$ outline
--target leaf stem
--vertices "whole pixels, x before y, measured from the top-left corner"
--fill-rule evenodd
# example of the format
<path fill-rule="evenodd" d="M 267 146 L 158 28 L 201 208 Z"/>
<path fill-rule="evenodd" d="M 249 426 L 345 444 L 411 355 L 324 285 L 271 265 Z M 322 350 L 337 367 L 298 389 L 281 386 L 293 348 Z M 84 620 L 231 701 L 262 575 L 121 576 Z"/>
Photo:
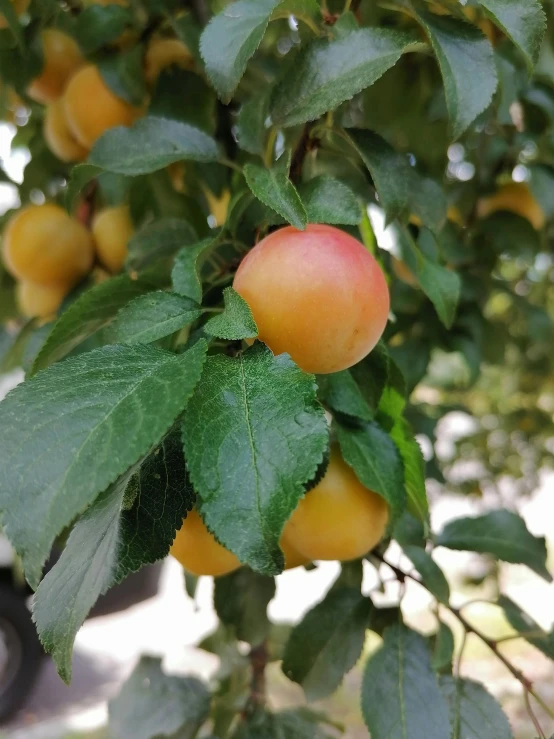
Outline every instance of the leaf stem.
<path fill-rule="evenodd" d="M 267 168 L 270 169 L 273 162 L 273 157 L 275 148 L 275 144 L 277 136 L 277 130 L 274 126 L 270 130 L 266 147 L 264 154 L 264 163 Z"/>
<path fill-rule="evenodd" d="M 242 174 L 242 167 L 230 159 L 229 159 L 225 157 L 219 159 L 219 163 L 232 169 Z"/>
<path fill-rule="evenodd" d="M 546 735 L 541 726 L 533 710 L 530 700 L 530 691 L 526 689 L 524 692 L 524 697 L 526 709 L 529 716 L 538 734 L 539 739 L 546 739 Z"/>

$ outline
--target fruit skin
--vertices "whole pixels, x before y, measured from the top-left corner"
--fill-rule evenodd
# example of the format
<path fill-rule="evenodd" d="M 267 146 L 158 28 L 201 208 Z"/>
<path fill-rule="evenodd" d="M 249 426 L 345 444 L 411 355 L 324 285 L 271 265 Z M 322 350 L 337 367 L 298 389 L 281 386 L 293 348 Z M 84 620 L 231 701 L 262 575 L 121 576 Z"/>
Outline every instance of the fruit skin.
<path fill-rule="evenodd" d="M 103 208 L 95 217 L 92 224 L 92 232 L 94 237 L 98 259 L 110 272 L 117 273 L 123 268 L 128 252 L 128 242 L 134 232 L 134 227 L 130 215 L 129 208 L 125 206 Z"/>
<path fill-rule="evenodd" d="M 233 286 L 249 304 L 259 329 L 259 337 L 276 354 L 287 352 L 304 371 L 321 374 L 337 372 L 356 364 L 372 350 L 384 331 L 389 313 L 390 299 L 385 277 L 376 261 L 358 241 L 344 232 L 331 226 L 310 224 L 303 232 L 289 226 L 273 232 L 252 249 L 239 266 Z"/>
<path fill-rule="evenodd" d="M 175 557 L 186 570 L 197 576 L 218 576 L 227 574 L 239 568 L 241 564 L 235 555 L 219 544 L 205 526 L 197 511 L 193 509 L 183 521 L 182 527 L 177 533 L 176 537 L 170 549 L 170 554 Z"/>
<path fill-rule="evenodd" d="M 138 110 L 114 94 L 103 81 L 97 68 L 93 65 L 87 65 L 78 71 L 72 78 L 67 87 L 64 97 L 64 108 L 69 127 L 80 144 L 85 147 L 91 148 L 95 142 L 106 130 L 119 125 L 130 126 L 139 114 Z"/>
<path fill-rule="evenodd" d="M 310 562 L 310 558 L 306 557 L 296 550 L 288 540 L 283 537 L 280 542 L 280 547 L 283 552 L 285 559 L 285 565 L 284 569 L 287 570 L 293 569 L 297 567 L 306 565 Z"/>
<path fill-rule="evenodd" d="M 30 3 L 30 0 L 11 0 L 15 12 L 17 16 L 22 15 L 27 9 Z M 8 23 L 4 15 L 0 13 L 0 29 L 4 29 L 8 28 Z"/>
<path fill-rule="evenodd" d="M 68 162 L 79 162 L 85 160 L 88 154 L 88 149 L 81 145 L 75 138 L 67 123 L 63 101 L 60 99 L 51 104 L 47 107 L 43 123 L 43 132 L 45 140 L 49 148 L 61 161 Z"/>
<path fill-rule="evenodd" d="M 478 201 L 477 211 L 479 218 L 485 218 L 493 213 L 500 211 L 510 211 L 527 219 L 536 230 L 541 230 L 545 224 L 545 215 L 541 207 L 532 194 L 526 183 L 521 183 L 511 182 L 500 187 L 497 192 Z"/>
<path fill-rule="evenodd" d="M 344 461 L 337 446 L 332 445 L 329 466 L 323 480 L 302 499 L 286 525 L 283 534 L 283 539 L 300 553 L 312 560 L 351 560 L 362 556 L 373 548 L 384 535 L 389 515 L 389 506 L 382 497 L 363 486 L 353 471 Z"/>
<path fill-rule="evenodd" d="M 61 97 L 69 80 L 74 74 L 85 62 L 77 44 L 70 36 L 56 29 L 45 29 L 41 34 L 44 58 L 44 65 L 41 74 L 33 80 L 27 90 L 28 95 L 37 102 L 44 104 L 52 103 Z"/>
<path fill-rule="evenodd" d="M 92 236 L 82 224 L 70 217 L 64 209 L 54 204 L 49 203 L 42 205 L 31 205 L 21 209 L 10 219 L 4 231 L 3 244 L 3 257 L 5 265 L 12 275 L 21 280 L 26 280 L 42 285 L 62 284 L 69 287 L 77 282 L 88 273 L 92 266 L 94 257 L 94 248 Z"/>
<path fill-rule="evenodd" d="M 154 85 L 163 69 L 173 65 L 177 65 L 184 69 L 190 69 L 194 67 L 194 59 L 185 45 L 177 39 L 173 38 L 160 38 L 158 39 L 153 39 L 149 45 L 144 58 L 145 79 L 150 85 Z"/>
<path fill-rule="evenodd" d="M 29 318 L 46 318 L 55 315 L 63 300 L 68 291 L 67 287 L 63 285 L 40 285 L 27 281 L 20 281 L 16 287 L 16 296 L 18 305 L 20 310 L 23 315 Z"/>

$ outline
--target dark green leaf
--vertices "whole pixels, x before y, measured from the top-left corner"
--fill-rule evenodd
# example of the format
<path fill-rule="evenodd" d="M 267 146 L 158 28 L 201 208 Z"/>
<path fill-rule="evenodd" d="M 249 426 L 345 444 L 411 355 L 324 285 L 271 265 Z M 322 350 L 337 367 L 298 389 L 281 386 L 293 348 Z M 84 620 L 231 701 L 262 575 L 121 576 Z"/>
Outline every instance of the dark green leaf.
<path fill-rule="evenodd" d="M 141 270 L 159 260 L 171 258 L 183 247 L 194 244 L 198 238 L 191 224 L 186 220 L 175 218 L 162 218 L 147 225 L 133 235 L 128 244 L 128 254 L 126 265 L 130 270 Z"/>
<path fill-rule="evenodd" d="M 95 143 L 89 157 L 89 163 L 110 172 L 133 176 L 155 172 L 175 162 L 188 160 L 203 162 L 217 161 L 219 157 L 219 149 L 215 140 L 199 129 L 178 121 L 150 116 L 138 120 L 131 128 L 121 126 L 110 129 Z"/>
<path fill-rule="evenodd" d="M 8 25 L 19 47 L 24 48 L 24 41 L 21 24 L 20 25 L 18 16 L 14 8 L 12 0 L 0 0 L 0 13 L 4 18 Z"/>
<path fill-rule="evenodd" d="M 224 312 L 209 319 L 204 326 L 205 331 L 210 335 L 228 340 L 239 340 L 249 338 L 255 338 L 258 334 L 258 329 L 248 305 L 244 299 L 231 287 L 226 287 L 223 292 L 225 307 Z"/>
<path fill-rule="evenodd" d="M 428 36 L 439 63 L 443 79 L 453 139 L 457 139 L 489 104 L 496 89 L 497 78 L 492 45 L 479 29 L 469 24 L 451 17 L 441 16 L 420 10 L 417 15 Z"/>
<path fill-rule="evenodd" d="M 507 596 L 501 595 L 498 600 L 498 605 L 502 608 L 507 619 L 511 626 L 530 643 L 552 660 L 554 660 L 554 629 L 547 633 L 523 610 Z"/>
<path fill-rule="evenodd" d="M 371 85 L 399 60 L 401 55 L 416 45 L 412 36 L 393 29 L 363 28 L 331 41 L 319 39 L 306 46 L 295 61 L 294 75 L 286 75 L 278 85 L 273 96 L 271 113 L 273 121 L 278 125 L 289 126 L 313 120 L 344 102 Z"/>
<path fill-rule="evenodd" d="M 450 549 L 486 553 L 504 561 L 519 564 L 525 564 L 550 583 L 553 578 L 546 568 L 546 547 L 544 538 L 533 536 L 528 530 L 523 519 L 511 511 L 500 509 L 480 516 L 459 518 L 448 523 L 437 537 L 436 544 Z"/>
<path fill-rule="evenodd" d="M 428 553 L 420 547 L 408 545 L 403 547 L 404 552 L 419 573 L 424 584 L 431 593 L 436 597 L 438 601 L 443 603 L 448 604 L 450 597 L 450 591 L 448 583 L 444 574 L 440 568 Z"/>
<path fill-rule="evenodd" d="M 117 39 L 132 22 L 133 18 L 129 8 L 113 3 L 108 5 L 93 4 L 83 8 L 77 17 L 74 29 L 76 39 L 84 54 L 88 55 L 97 51 L 103 46 Z"/>
<path fill-rule="evenodd" d="M 371 600 L 363 596 L 358 589 L 340 588 L 332 591 L 323 601 L 312 608 L 294 629 L 286 646 L 282 668 L 285 675 L 302 686 L 309 701 L 318 700 L 331 694 L 337 689 L 346 673 L 355 665 L 361 655 L 372 607 Z"/>
<path fill-rule="evenodd" d="M 213 17 L 202 33 L 200 45 L 201 54 L 206 66 L 206 71 L 219 96 L 226 102 L 230 100 L 245 71 L 248 61 L 260 44 L 272 13 L 281 0 L 238 0 Z"/>
<path fill-rule="evenodd" d="M 109 717 L 110 731 L 116 739 L 147 739 L 179 736 L 179 739 L 193 739 L 201 725 L 208 718 L 210 706 L 210 694 L 204 684 L 195 678 L 165 675 L 161 668 L 161 659 L 153 657 L 142 657 L 135 669 L 116 697 L 109 704 Z"/>
<path fill-rule="evenodd" d="M 255 196 L 263 203 L 271 208 L 292 225 L 301 230 L 305 230 L 308 220 L 308 216 L 298 192 L 288 177 L 288 164 L 285 157 L 271 169 L 267 169 L 261 166 L 248 163 L 244 168 L 244 176 L 249 187 Z"/>
<path fill-rule="evenodd" d="M 65 205 L 70 214 L 72 213 L 75 207 L 77 199 L 85 186 L 94 179 L 103 173 L 102 168 L 87 163 L 75 165 L 72 169 L 70 178 L 67 187 L 65 195 Z"/>
<path fill-rule="evenodd" d="M 153 116 L 178 120 L 196 127 L 210 134 L 215 133 L 216 123 L 216 107 L 217 99 L 212 89 L 200 75 L 188 70 L 181 69 L 173 65 L 161 72 L 148 109 L 148 114 Z"/>
<path fill-rule="evenodd" d="M 519 47 L 525 57 L 529 70 L 532 71 L 533 66 L 537 63 L 546 27 L 546 17 L 540 3 L 536 0 L 479 0 L 479 4 L 508 37 Z"/>
<path fill-rule="evenodd" d="M 425 548 L 426 542 L 424 525 L 419 518 L 417 518 L 407 511 L 405 511 L 396 522 L 393 531 L 393 538 L 403 547 L 406 545 L 417 546 L 421 548 Z"/>
<path fill-rule="evenodd" d="M 203 309 L 192 300 L 173 293 L 157 291 L 139 297 L 127 304 L 118 314 L 107 330 L 107 338 L 110 343 L 137 344 L 148 344 L 170 335 L 191 323 L 202 315 Z"/>
<path fill-rule="evenodd" d="M 326 175 L 322 175 L 298 186 L 298 192 L 302 200 L 310 223 L 320 223 L 342 225 L 358 225 L 362 217 L 362 210 L 361 203 L 355 193 L 346 185 L 342 182 Z"/>
<path fill-rule="evenodd" d="M 334 411 L 366 421 L 373 420 L 373 415 L 358 385 L 348 369 L 340 372 L 317 376 L 317 380 L 319 391 L 318 395 L 322 402 Z"/>
<path fill-rule="evenodd" d="M 129 49 L 107 57 L 98 63 L 98 69 L 104 82 L 115 95 L 132 105 L 139 106 L 143 103 L 147 92 L 143 69 L 143 63 L 144 49 L 140 44 Z M 128 174 L 126 171 L 121 174 Z"/>
<path fill-rule="evenodd" d="M 257 572 L 269 575 L 279 574 L 283 567 L 283 556 L 279 546 L 280 532 L 302 496 L 305 484 L 313 478 L 327 448 L 328 433 L 323 410 L 316 401 L 313 377 L 300 371 L 287 355 L 274 356 L 262 343 L 257 343 L 237 358 L 213 355 L 207 362 L 201 381 L 187 411 L 184 427 L 184 439 L 187 462 L 193 484 L 199 496 L 202 515 L 208 526 L 223 544 Z"/>
<path fill-rule="evenodd" d="M 455 646 L 455 642 L 453 633 L 450 627 L 440 620 L 438 630 L 436 636 L 433 652 L 432 663 L 432 668 L 438 672 L 449 669 L 452 664 Z"/>
<path fill-rule="evenodd" d="M 268 117 L 269 103 L 269 97 L 268 93 L 262 93 L 254 96 L 247 100 L 242 106 L 237 117 L 237 138 L 240 148 L 252 154 L 256 154 L 260 155 L 264 153 L 265 141 L 267 132 L 266 123 Z"/>
<path fill-rule="evenodd" d="M 237 571 L 223 577 L 216 578 L 214 589 L 214 606 L 220 620 L 223 624 L 234 628 L 236 638 L 253 646 L 259 645 L 267 638 L 270 628 L 270 623 L 267 617 L 267 607 L 275 594 L 275 582 L 273 578 L 258 574 L 247 568 L 242 568 Z"/>
<path fill-rule="evenodd" d="M 449 707 L 450 719 L 453 729 L 452 736 L 467 739 L 513 739 L 513 734 L 506 716 L 497 702 L 480 683 L 445 675 L 440 677 L 440 689 Z"/>
<path fill-rule="evenodd" d="M 61 677 L 68 683 L 71 678 L 71 657 L 75 635 L 98 597 L 131 573 L 166 556 L 177 531 L 194 501 L 194 493 L 188 483 L 179 434 L 172 434 L 142 464 L 136 474 L 127 473 L 98 497 L 73 528 L 61 557 L 41 582 L 33 601 L 33 617 L 42 642 L 55 661 Z"/>
<path fill-rule="evenodd" d="M 405 418 L 399 418 L 391 429 L 390 434 L 401 456 L 404 468 L 404 479 L 408 500 L 408 504 L 413 514 L 423 521 L 427 521 L 429 516 L 429 509 L 426 491 L 425 463 L 420 446 Z"/>
<path fill-rule="evenodd" d="M 200 342 L 185 354 L 177 356 L 148 347 L 106 347 L 71 358 L 45 370 L 10 393 L 2 403 L 0 434 L 2 453 L 0 464 L 0 505 L 3 529 L 22 559 L 29 582 L 36 587 L 55 537 L 107 487 L 157 444 L 186 405 L 200 376 L 206 353 L 206 342 Z M 112 441 L 116 437 L 119 441 L 115 455 Z"/>
<path fill-rule="evenodd" d="M 391 513 L 393 518 L 400 514 L 404 508 L 406 496 L 404 487 L 402 462 L 396 446 L 389 436 L 375 423 L 366 423 L 359 428 L 348 428 L 344 426 L 338 426 L 338 437 L 343 458 L 352 468 L 363 485 L 382 496 L 387 502 L 391 508 Z"/>
<path fill-rule="evenodd" d="M 390 366 L 390 360 L 387 348 L 383 342 L 379 342 L 369 355 L 348 370 L 354 378 L 365 400 L 372 411 L 377 411 L 379 403 L 388 381 Z"/>
<path fill-rule="evenodd" d="M 86 339 L 109 324 L 121 308 L 133 299 L 154 289 L 156 284 L 147 279 L 134 280 L 126 274 L 107 280 L 84 292 L 63 314 L 54 325 L 52 330 L 35 360 L 32 369 L 32 375 L 66 356 Z"/>
<path fill-rule="evenodd" d="M 445 739 L 452 737 L 447 704 L 441 693 L 430 662 L 430 655 L 426 639 L 402 625 L 396 625 L 385 630 L 383 646 L 368 660 L 363 679 L 362 690 L 362 711 L 372 739 Z"/>
<path fill-rule="evenodd" d="M 214 244 L 215 240 L 211 237 L 191 246 L 188 246 L 180 251 L 176 258 L 172 273 L 172 277 L 173 287 L 176 293 L 189 298 L 199 303 L 202 301 L 202 286 L 198 270 L 202 259 Z"/>

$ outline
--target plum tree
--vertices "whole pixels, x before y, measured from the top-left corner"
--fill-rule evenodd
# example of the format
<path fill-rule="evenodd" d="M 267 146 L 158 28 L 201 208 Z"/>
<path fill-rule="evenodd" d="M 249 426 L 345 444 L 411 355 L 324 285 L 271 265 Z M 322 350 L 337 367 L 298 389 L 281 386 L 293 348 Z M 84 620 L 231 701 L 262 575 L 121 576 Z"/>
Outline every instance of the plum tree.
<path fill-rule="evenodd" d="M 52 316 L 56 313 L 68 291 L 67 285 L 59 284 L 45 285 L 37 284 L 27 281 L 21 281 L 17 284 L 16 291 L 17 302 L 23 315 L 29 318 L 47 318 Z"/>
<path fill-rule="evenodd" d="M 45 104 L 54 102 L 61 97 L 69 80 L 73 75 L 84 63 L 84 59 L 77 44 L 71 37 L 59 30 L 51 28 L 42 31 L 41 36 L 44 62 L 41 73 L 32 81 L 27 90 L 28 95 L 37 102 Z"/>
<path fill-rule="evenodd" d="M 318 485 L 305 495 L 287 523 L 283 535 L 283 541 L 311 560 L 351 560 L 362 556 L 374 547 L 384 535 L 389 516 L 389 506 L 382 497 L 363 486 L 352 469 L 343 459 L 338 446 L 332 445 L 329 464 L 325 475 Z"/>
<path fill-rule="evenodd" d="M 76 139 L 69 126 L 66 118 L 63 100 L 59 99 L 47 106 L 43 122 L 43 130 L 44 138 L 50 150 L 61 160 L 65 162 L 74 162 L 83 161 L 88 156 L 88 149 L 80 144 Z"/>
<path fill-rule="evenodd" d="M 526 183 L 511 182 L 501 186 L 496 192 L 478 201 L 478 216 L 484 218 L 498 211 L 508 211 L 526 218 L 536 230 L 541 230 L 545 223 L 545 214 Z"/>
<path fill-rule="evenodd" d="M 83 147 L 91 148 L 97 139 L 108 129 L 119 125 L 130 126 L 138 115 L 139 111 L 128 103 L 113 93 L 104 82 L 97 67 L 93 65 L 87 65 L 81 69 L 73 76 L 68 85 L 63 98 L 67 121 L 74 136 Z"/>
<path fill-rule="evenodd" d="M 93 219 L 92 228 L 98 259 L 110 272 L 115 273 L 120 271 L 124 265 L 127 254 L 127 248 L 129 240 L 135 231 L 130 215 L 129 208 L 124 205 L 101 209 Z"/>
<path fill-rule="evenodd" d="M 216 576 L 227 574 L 239 568 L 241 564 L 235 555 L 223 547 L 208 530 L 197 511 L 194 509 L 189 512 L 175 538 L 171 547 L 170 552 L 186 570 L 197 576 L 207 575 Z"/>
<path fill-rule="evenodd" d="M 173 38 L 154 38 L 150 43 L 145 54 L 144 61 L 145 78 L 150 85 L 154 85 L 162 70 L 170 66 L 175 65 L 185 69 L 188 69 L 194 66 L 194 59 L 185 45 L 177 39 Z"/>
<path fill-rule="evenodd" d="M 94 253 L 93 239 L 89 231 L 80 223 L 68 215 L 64 209 L 52 203 L 40 205 L 30 205 L 17 212 L 9 221 L 4 231 L 3 246 L 3 257 L 5 265 L 16 278 L 42 285 L 62 284 L 69 285 L 76 283 L 89 271 L 93 263 Z"/>
<path fill-rule="evenodd" d="M 309 225 L 304 232 L 290 226 L 282 228 L 270 234 L 252 249 L 240 265 L 234 280 L 234 288 L 249 304 L 259 330 L 259 337 L 276 354 L 287 352 L 304 371 L 320 374 L 336 372 L 354 365 L 373 349 L 385 329 L 389 311 L 389 293 L 383 273 L 373 257 L 360 242 L 339 229 L 325 225 Z M 303 315 L 303 321 L 297 321 L 298 315 Z"/>

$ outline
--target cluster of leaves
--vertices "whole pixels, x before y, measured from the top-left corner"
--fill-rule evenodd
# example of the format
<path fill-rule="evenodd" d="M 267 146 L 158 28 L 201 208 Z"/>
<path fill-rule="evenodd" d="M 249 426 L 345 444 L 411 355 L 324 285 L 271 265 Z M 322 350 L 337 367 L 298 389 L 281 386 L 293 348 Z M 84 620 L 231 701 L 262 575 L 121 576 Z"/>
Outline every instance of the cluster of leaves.
<path fill-rule="evenodd" d="M 213 737 L 324 738 L 336 731 L 326 718 L 309 710 L 269 713 L 260 699 L 260 663 L 282 659 L 284 673 L 302 686 L 309 701 L 330 695 L 361 655 L 368 628 L 383 637 L 382 647 L 366 662 L 361 705 L 372 738 L 399 737 L 509 739 L 513 732 L 499 707 L 483 686 L 461 678 L 453 669 L 454 638 L 445 622 L 430 640 L 403 625 L 400 608 L 378 609 L 361 588 L 361 562 L 346 565 L 328 595 L 286 636 L 267 621 L 266 610 L 284 563 L 278 541 L 285 523 L 322 465 L 329 443 L 328 412 L 344 458 L 364 484 L 388 500 L 392 514 L 391 531 L 441 608 L 449 608 L 449 584 L 432 557 L 433 547 L 467 550 L 527 566 L 549 581 L 544 540 L 532 536 L 517 513 L 503 509 L 451 522 L 439 533 L 430 533 L 425 475 L 443 482 L 454 474 L 450 461 L 432 460 L 426 471 L 416 432 L 434 444 L 436 424 L 447 411 L 461 407 L 477 415 L 518 413 L 502 388 L 496 402 L 487 389 L 502 369 L 516 382 L 522 408 L 535 398 L 544 415 L 552 412 L 552 387 L 543 381 L 552 371 L 551 259 L 547 230 L 538 235 L 522 217 L 506 213 L 478 219 L 478 200 L 520 167 L 548 218 L 554 215 L 552 153 L 554 81 L 545 12 L 537 1 L 485 0 L 471 4 L 473 22 L 455 0 L 369 3 L 305 0 L 196 1 L 184 14 L 176 1 L 137 0 L 128 7 L 32 1 L 26 26 L 0 2 L 11 28 L 0 30 L 0 75 L 29 105 L 13 145 L 26 145 L 32 155 L 18 190 L 23 204 L 43 195 L 56 198 L 72 212 L 78 203 L 128 203 L 137 228 L 124 272 L 95 286 L 86 282 L 70 296 L 53 325 L 18 324 L 8 278 L 1 274 L 1 319 L 13 321 L 0 336 L 3 370 L 22 365 L 28 378 L 2 402 L 0 418 L 0 520 L 36 592 L 33 609 L 39 634 L 65 681 L 70 678 L 74 635 L 99 595 L 144 565 L 165 557 L 183 518 L 195 503 L 217 538 L 247 566 L 215 583 L 215 603 L 222 626 L 203 646 L 223 657 L 213 694 L 198 680 L 164 675 L 158 661 L 144 658 L 109 710 L 114 736 L 202 736 L 209 719 Z M 285 222 L 303 230 L 308 223 L 336 224 L 360 239 L 377 256 L 390 282 L 393 318 L 379 347 L 351 370 L 315 378 L 261 344 L 240 344 L 258 333 L 252 314 L 230 284 L 240 259 L 267 230 Z M 132 127 L 111 129 L 96 142 L 86 163 L 70 168 L 48 153 L 41 132 L 42 109 L 27 100 L 24 89 L 40 68 L 39 30 L 54 23 L 73 35 L 116 94 L 148 110 Z M 179 37 L 195 57 L 196 70 L 166 69 L 148 101 L 141 63 L 148 38 L 158 31 Z M 504 597 L 498 601 L 515 630 L 553 659 L 552 635 L 538 633 L 517 605 Z M 232 195 L 223 227 L 210 228 L 207 192 Z M 72 528 L 56 566 L 42 579 L 43 567 L 58 537 Z M 186 161 L 180 190 L 173 189 L 167 166 Z M 418 287 L 396 278 L 393 257 L 404 261 Z M 110 45 L 127 28 L 136 41 L 124 50 Z M 487 468 L 494 479 L 507 465 L 489 455 Z M 480 28 L 486 20 L 500 41 L 494 48 Z M 251 644 L 249 661 L 237 650 L 234 638 Z M 446 219 L 451 205 L 457 206 L 463 226 Z M 541 54 L 542 76 L 529 77 Z M 369 212 L 389 224 L 383 232 Z"/>

